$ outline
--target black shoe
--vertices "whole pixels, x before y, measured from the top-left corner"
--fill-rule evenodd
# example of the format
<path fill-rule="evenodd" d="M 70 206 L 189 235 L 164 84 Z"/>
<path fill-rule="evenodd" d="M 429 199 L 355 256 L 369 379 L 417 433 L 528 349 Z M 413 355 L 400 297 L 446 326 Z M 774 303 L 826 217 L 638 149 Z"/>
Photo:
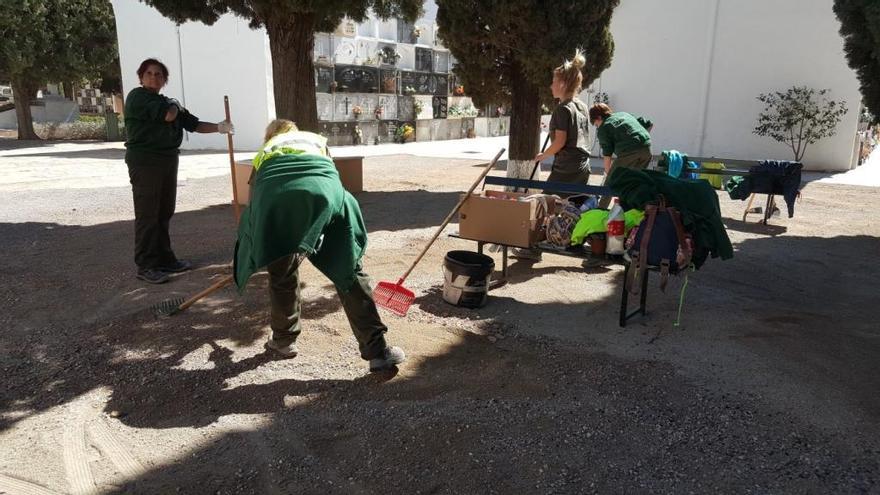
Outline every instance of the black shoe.
<path fill-rule="evenodd" d="M 178 273 L 187 271 L 192 269 L 192 265 L 189 261 L 181 260 L 177 260 L 175 263 L 169 266 L 165 266 L 159 267 L 159 270 L 169 273 Z"/>
<path fill-rule="evenodd" d="M 136 276 L 138 279 L 154 284 L 160 284 L 168 282 L 170 278 L 166 272 L 155 269 L 139 269 Z"/>

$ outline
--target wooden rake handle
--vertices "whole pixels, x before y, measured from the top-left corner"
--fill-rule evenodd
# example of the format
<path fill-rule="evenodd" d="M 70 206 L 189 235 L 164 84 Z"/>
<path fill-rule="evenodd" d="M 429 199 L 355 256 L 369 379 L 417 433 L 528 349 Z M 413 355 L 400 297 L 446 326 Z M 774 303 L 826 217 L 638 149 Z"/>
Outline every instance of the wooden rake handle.
<path fill-rule="evenodd" d="M 238 197 L 235 163 L 234 154 L 233 137 L 231 133 L 227 133 L 228 151 L 230 162 L 234 212 L 237 223 L 240 216 L 240 207 Z M 225 118 L 227 122 L 231 122 L 231 119 L 228 95 L 224 95 L 224 102 Z"/>
<path fill-rule="evenodd" d="M 193 305 L 195 302 L 228 285 L 233 281 L 235 275 L 228 275 L 185 301 L 179 307 L 179 311 L 183 311 Z"/>
<path fill-rule="evenodd" d="M 415 267 L 421 260 L 432 245 L 441 233 L 471 194 L 494 166 L 498 160 L 506 150 L 503 147 L 492 160 L 484 169 L 476 181 L 472 184 L 467 192 L 448 215 L 418 256 L 409 268 L 399 280 L 397 286 L 401 285 Z"/>

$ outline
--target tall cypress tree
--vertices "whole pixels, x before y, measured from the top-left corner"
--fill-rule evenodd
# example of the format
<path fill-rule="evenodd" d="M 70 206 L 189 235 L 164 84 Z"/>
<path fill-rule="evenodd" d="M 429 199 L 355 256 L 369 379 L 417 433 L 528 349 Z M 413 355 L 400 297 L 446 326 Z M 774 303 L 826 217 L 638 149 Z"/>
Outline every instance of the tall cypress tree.
<path fill-rule="evenodd" d="M 860 88 L 865 104 L 874 117 L 875 123 L 880 123 L 880 0 L 835 0 L 833 9 L 841 23 L 840 33 L 844 39 L 844 48 L 849 65 L 857 74 L 860 84 Z"/>
<path fill-rule="evenodd" d="M 539 149 L 541 103 L 550 99 L 549 86 L 552 80 L 552 70 L 574 54 L 576 47 L 585 50 L 584 88 L 610 66 L 613 53 L 613 41 L 609 28 L 614 8 L 619 4 L 619 0 L 560 0 L 551 3 L 535 0 L 437 0 L 439 33 L 444 44 L 458 61 L 455 71 L 469 95 L 473 96 L 477 104 L 503 103 L 511 105 L 508 176 L 525 176 L 530 162 Z"/>
<path fill-rule="evenodd" d="M 216 0 L 208 2 L 201 0 L 140 0 L 154 7 L 165 16 L 177 22 L 192 20 L 211 25 L 224 13 L 233 13 L 249 20 L 252 28 L 265 27 L 269 38 L 272 58 L 274 93 L 277 117 L 292 119 L 303 130 L 318 131 L 318 123 L 315 92 L 315 81 L 313 61 L 314 37 L 316 32 L 333 31 L 346 16 L 357 22 L 363 21 L 371 10 L 381 18 L 399 17 L 409 21 L 415 21 L 422 13 L 423 0 L 323 0 L 318 2 L 309 0 Z"/>

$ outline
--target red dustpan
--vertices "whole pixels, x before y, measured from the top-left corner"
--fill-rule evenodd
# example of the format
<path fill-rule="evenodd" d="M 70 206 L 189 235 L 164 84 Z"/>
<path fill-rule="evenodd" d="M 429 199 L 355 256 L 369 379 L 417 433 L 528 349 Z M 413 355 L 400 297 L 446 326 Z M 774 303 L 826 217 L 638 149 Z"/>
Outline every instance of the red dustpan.
<path fill-rule="evenodd" d="M 405 316 L 415 297 L 413 292 L 403 287 L 403 283 L 428 250 L 462 205 L 494 166 L 506 149 L 502 148 L 482 172 L 479 177 L 449 214 L 409 268 L 396 283 L 385 281 L 379 282 L 373 292 L 373 297 L 376 304 L 400 316 Z"/>

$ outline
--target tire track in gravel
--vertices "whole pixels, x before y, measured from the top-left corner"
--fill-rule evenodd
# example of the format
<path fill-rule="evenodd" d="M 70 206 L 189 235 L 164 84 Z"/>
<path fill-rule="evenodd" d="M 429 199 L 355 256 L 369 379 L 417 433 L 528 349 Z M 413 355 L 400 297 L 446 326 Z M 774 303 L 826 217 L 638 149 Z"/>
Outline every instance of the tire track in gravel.
<path fill-rule="evenodd" d="M 81 420 L 82 414 L 76 414 L 73 424 L 67 424 L 63 436 L 62 453 L 65 470 L 72 494 L 98 494 L 94 478 L 88 463 L 86 444 L 86 432 L 85 423 Z"/>
<path fill-rule="evenodd" d="M 89 431 L 91 437 L 99 451 L 112 462 L 123 476 L 127 479 L 133 479 L 143 474 L 146 470 L 144 466 L 126 449 L 120 441 L 111 431 L 105 422 L 101 420 L 97 420 L 89 425 Z"/>
<path fill-rule="evenodd" d="M 60 495 L 59 493 L 34 483 L 18 479 L 4 474 L 0 474 L 0 495 Z"/>

